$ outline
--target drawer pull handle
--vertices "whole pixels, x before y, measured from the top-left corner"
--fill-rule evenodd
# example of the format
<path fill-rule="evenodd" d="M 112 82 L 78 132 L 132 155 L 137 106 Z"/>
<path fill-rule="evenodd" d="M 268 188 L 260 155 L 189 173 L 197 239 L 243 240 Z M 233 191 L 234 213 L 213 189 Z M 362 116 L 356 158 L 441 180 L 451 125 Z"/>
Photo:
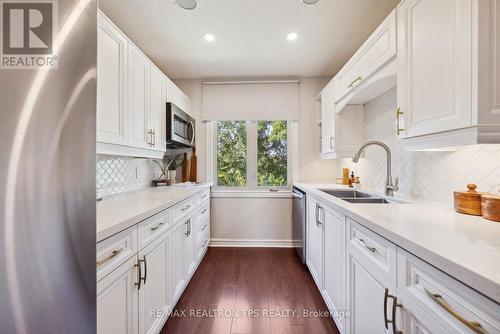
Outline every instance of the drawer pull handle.
<path fill-rule="evenodd" d="M 181 211 L 185 211 L 189 209 L 191 206 L 192 205 L 187 205 L 187 206 L 181 209 Z"/>
<path fill-rule="evenodd" d="M 371 252 L 375 254 L 377 253 L 377 249 L 374 247 L 366 245 L 368 244 L 363 240 L 365 239 L 358 239 L 361 244 L 367 249 Z"/>
<path fill-rule="evenodd" d="M 207 197 L 209 195 L 206 194 L 202 196 L 201 199 L 203 199 Z"/>
<path fill-rule="evenodd" d="M 203 214 L 207 212 L 207 209 L 203 209 L 205 210 L 202 210 L 201 214 Z"/>
<path fill-rule="evenodd" d="M 362 77 L 360 76 L 358 77 L 353 81 L 351 83 L 348 87 L 348 88 L 352 88 L 357 81 L 361 81 L 362 79 Z"/>
<path fill-rule="evenodd" d="M 164 225 L 164 222 L 160 223 L 158 225 L 151 228 L 150 229 L 151 231 L 155 231 L 160 228 L 160 227 Z"/>
<path fill-rule="evenodd" d="M 437 304 L 457 320 L 470 329 L 475 333 L 482 334 L 486 333 L 480 323 L 476 321 L 470 321 L 466 319 L 457 312 L 450 307 L 443 299 L 441 295 L 432 293 L 424 287 L 425 293 Z"/>
<path fill-rule="evenodd" d="M 120 254 L 123 249 L 122 247 L 121 249 L 117 250 L 115 250 L 109 255 L 103 259 L 98 261 L 96 261 L 96 266 L 99 267 L 101 266 L 115 257 L 119 254 Z"/>
<path fill-rule="evenodd" d="M 206 245 L 208 243 L 208 239 L 206 240 L 205 241 L 201 247 L 202 250 Z"/>
<path fill-rule="evenodd" d="M 207 228 L 208 224 L 206 224 L 202 227 L 201 231 L 203 231 Z"/>

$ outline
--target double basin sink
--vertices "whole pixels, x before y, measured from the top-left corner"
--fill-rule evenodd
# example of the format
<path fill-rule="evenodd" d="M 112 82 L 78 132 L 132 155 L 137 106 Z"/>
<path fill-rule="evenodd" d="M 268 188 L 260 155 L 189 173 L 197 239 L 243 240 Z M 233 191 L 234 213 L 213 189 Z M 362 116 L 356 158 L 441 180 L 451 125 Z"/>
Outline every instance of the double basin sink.
<path fill-rule="evenodd" d="M 345 189 L 332 190 L 318 189 L 325 193 L 351 203 L 367 203 L 384 204 L 388 204 L 392 202 L 385 199 L 386 198 L 377 197 L 373 195 L 355 190 Z"/>

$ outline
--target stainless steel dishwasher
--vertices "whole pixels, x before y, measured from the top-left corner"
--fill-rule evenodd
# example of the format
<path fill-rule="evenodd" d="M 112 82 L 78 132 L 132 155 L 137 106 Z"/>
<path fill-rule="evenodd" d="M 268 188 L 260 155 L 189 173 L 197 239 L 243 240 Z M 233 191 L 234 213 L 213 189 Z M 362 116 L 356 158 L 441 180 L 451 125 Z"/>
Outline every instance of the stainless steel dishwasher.
<path fill-rule="evenodd" d="M 293 198 L 292 213 L 292 218 L 293 222 L 292 231 L 292 237 L 294 245 L 298 255 L 303 263 L 305 263 L 306 259 L 306 195 L 303 191 L 293 186 L 292 193 Z"/>

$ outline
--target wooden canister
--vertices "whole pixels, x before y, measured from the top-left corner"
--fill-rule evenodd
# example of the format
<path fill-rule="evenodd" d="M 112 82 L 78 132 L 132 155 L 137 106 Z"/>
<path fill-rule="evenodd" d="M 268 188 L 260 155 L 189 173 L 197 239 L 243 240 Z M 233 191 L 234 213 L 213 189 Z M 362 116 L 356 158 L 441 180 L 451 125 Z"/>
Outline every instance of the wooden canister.
<path fill-rule="evenodd" d="M 500 195 L 490 194 L 482 194 L 481 199 L 482 213 L 483 217 L 489 220 L 500 222 Z"/>
<path fill-rule="evenodd" d="M 473 184 L 467 184 L 468 191 L 454 191 L 454 203 L 455 211 L 461 213 L 472 215 L 482 215 L 481 204 L 481 197 L 482 193 L 476 191 L 477 185 Z"/>

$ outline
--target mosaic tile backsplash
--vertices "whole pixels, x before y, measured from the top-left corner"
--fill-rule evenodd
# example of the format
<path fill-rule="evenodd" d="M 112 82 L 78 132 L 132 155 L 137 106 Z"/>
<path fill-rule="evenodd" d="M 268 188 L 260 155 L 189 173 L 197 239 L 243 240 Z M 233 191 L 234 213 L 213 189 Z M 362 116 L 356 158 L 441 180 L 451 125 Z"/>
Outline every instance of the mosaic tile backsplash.
<path fill-rule="evenodd" d="M 96 161 L 96 186 L 101 189 L 101 195 L 104 197 L 121 193 L 143 189 L 151 186 L 152 180 L 158 178 L 161 173 L 159 166 L 154 163 L 151 159 L 145 159 L 129 157 L 102 155 L 98 155 Z"/>
<path fill-rule="evenodd" d="M 400 190 L 397 195 L 405 197 L 439 202 L 445 204 L 452 204 L 454 190 L 466 189 L 465 184 L 470 183 L 477 183 L 479 191 L 491 191 L 500 186 L 500 145 L 475 145 L 462 147 L 453 152 L 412 152 L 404 150 L 402 143 L 396 139 L 395 131 L 396 87 L 369 102 L 365 106 L 365 134 L 366 140 L 379 140 L 387 144 L 392 150 L 393 177 L 399 177 Z M 355 174 L 360 176 L 363 187 L 383 192 L 385 188 L 386 162 L 385 152 L 380 147 L 368 147 L 365 152 L 365 156 L 355 165 L 348 159 L 340 159 L 339 164 L 339 170 L 345 167 L 355 171 Z"/>

